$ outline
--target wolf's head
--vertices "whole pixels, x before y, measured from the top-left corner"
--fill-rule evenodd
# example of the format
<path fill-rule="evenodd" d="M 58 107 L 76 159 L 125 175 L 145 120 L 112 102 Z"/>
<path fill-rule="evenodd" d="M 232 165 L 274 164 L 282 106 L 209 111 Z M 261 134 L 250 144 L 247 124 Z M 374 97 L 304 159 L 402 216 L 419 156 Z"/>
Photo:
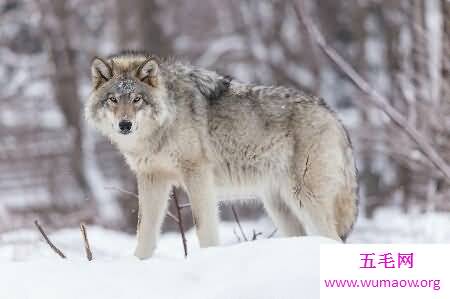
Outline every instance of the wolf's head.
<path fill-rule="evenodd" d="M 152 132 L 166 121 L 169 116 L 169 107 L 167 107 L 167 91 L 160 72 L 160 67 L 157 58 L 147 55 L 129 53 L 113 56 L 106 59 L 98 57 L 94 58 L 91 65 L 91 70 L 93 89 L 85 107 L 87 119 L 104 134 L 113 139 L 123 139 L 127 136 L 134 136 Z"/>

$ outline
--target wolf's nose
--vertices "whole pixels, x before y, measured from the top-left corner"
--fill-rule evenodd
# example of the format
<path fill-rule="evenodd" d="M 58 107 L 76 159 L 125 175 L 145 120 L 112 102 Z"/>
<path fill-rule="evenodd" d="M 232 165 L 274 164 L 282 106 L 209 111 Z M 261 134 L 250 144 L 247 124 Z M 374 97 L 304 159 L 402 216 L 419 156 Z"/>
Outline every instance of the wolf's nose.
<path fill-rule="evenodd" d="M 120 131 L 122 134 L 126 134 L 130 133 L 132 126 L 132 122 L 131 122 L 128 120 L 121 120 L 119 123 L 119 127 Z"/>

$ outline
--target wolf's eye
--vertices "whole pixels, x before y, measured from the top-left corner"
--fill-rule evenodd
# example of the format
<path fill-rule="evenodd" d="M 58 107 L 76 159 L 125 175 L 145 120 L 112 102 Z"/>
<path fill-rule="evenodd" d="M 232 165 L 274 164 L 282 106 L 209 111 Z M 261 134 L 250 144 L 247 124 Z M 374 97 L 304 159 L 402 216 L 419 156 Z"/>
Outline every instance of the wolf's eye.
<path fill-rule="evenodd" d="M 137 103 L 141 101 L 142 100 L 142 96 L 138 95 L 133 99 L 133 103 Z"/>
<path fill-rule="evenodd" d="M 111 95 L 111 96 L 108 97 L 108 101 L 112 102 L 113 103 L 117 103 L 118 102 L 116 98 L 115 97 Z"/>

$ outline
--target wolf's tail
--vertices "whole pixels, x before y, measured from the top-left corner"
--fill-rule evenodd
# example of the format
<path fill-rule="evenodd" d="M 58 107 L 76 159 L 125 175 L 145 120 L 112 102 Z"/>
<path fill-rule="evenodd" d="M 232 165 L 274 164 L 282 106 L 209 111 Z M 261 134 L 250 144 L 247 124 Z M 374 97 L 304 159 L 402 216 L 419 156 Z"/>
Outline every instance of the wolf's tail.
<path fill-rule="evenodd" d="M 352 152 L 350 140 L 349 142 L 349 149 L 346 153 L 346 164 L 350 166 L 346 168 L 344 176 L 345 176 L 345 186 L 337 196 L 335 203 L 335 213 L 337 225 L 337 232 L 341 239 L 345 242 L 348 236 L 352 230 L 358 216 L 359 200 L 358 193 L 359 195 L 359 190 L 357 170 Z"/>

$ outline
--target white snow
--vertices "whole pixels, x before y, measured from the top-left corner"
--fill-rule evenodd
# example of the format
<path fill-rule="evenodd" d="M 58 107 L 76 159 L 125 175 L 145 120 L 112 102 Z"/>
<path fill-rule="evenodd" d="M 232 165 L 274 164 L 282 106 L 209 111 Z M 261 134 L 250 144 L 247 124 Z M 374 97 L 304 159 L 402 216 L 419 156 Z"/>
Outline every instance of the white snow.
<path fill-rule="evenodd" d="M 220 247 L 194 250 L 187 259 L 167 251 L 159 250 L 153 258 L 141 262 L 130 255 L 130 252 L 118 250 L 107 257 L 101 249 L 107 250 L 130 247 L 133 243 L 128 237 L 96 228 L 89 231 L 91 242 L 94 246 L 94 255 L 101 255 L 91 262 L 83 259 L 80 240 L 65 240 L 69 243 L 79 243 L 80 250 L 76 256 L 73 252 L 67 252 L 68 260 L 61 259 L 47 248 L 48 255 L 35 257 L 31 261 L 23 262 L 11 261 L 1 262 L 0 279 L 0 298 L 17 299 L 34 298 L 56 299 L 125 298 L 244 298 L 248 299 L 277 298 L 319 298 L 319 244 L 335 242 L 321 237 L 307 237 L 284 239 L 266 239 Z M 62 241 L 65 236 L 76 237 L 70 231 L 50 235 L 55 240 Z M 160 249 L 176 240 L 171 236 L 166 236 Z M 181 247 L 176 246 L 178 252 L 182 254 Z"/>
<path fill-rule="evenodd" d="M 412 210 L 406 214 L 402 212 L 400 208 L 384 207 L 376 210 L 374 218 L 370 220 L 363 217 L 359 217 L 352 233 L 347 241 L 350 243 L 450 243 L 450 213 L 440 212 L 432 212 L 424 213 L 418 210 Z"/>
<path fill-rule="evenodd" d="M 235 234 L 241 235 L 235 223 L 225 222 L 221 224 L 222 247 L 199 249 L 194 229 L 187 232 L 189 258 L 184 259 L 181 240 L 178 233 L 163 233 L 154 257 L 145 261 L 139 261 L 132 254 L 135 243 L 135 236 L 94 226 L 88 226 L 88 234 L 95 260 L 89 263 L 85 257 L 80 231 L 76 228 L 60 230 L 49 234 L 51 240 L 69 257 L 64 261 L 50 249 L 36 230 L 18 230 L 0 235 L 0 298 L 13 299 L 68 299 L 175 298 L 303 298 L 312 299 L 319 298 L 319 244 L 335 242 L 321 237 L 277 238 L 265 239 L 274 230 L 267 218 L 256 221 L 242 221 L 243 230 L 249 238 L 253 229 L 264 234 L 259 240 L 235 244 L 237 240 Z M 348 243 L 445 243 L 450 241 L 450 216 L 445 213 L 421 213 L 415 210 L 406 215 L 399 209 L 381 208 L 376 211 L 374 219 L 370 220 L 360 217 L 349 239 Z"/>

